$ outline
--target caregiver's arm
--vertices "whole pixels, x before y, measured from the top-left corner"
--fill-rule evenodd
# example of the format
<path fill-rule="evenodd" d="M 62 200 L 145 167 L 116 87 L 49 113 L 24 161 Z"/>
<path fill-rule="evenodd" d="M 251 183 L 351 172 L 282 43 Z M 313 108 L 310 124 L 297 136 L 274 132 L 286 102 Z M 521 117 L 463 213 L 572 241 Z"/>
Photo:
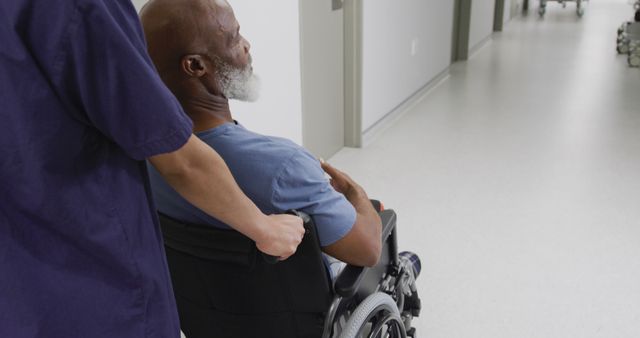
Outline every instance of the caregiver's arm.
<path fill-rule="evenodd" d="M 192 135 L 185 145 L 176 151 L 151 157 L 149 160 L 169 184 L 188 201 L 210 215 L 232 227 L 255 241 L 258 249 L 270 255 L 286 259 L 294 253 L 304 234 L 304 229 L 300 218 L 288 215 L 264 215 L 255 205 L 239 188 L 223 159 L 210 147 L 196 137 Z"/>

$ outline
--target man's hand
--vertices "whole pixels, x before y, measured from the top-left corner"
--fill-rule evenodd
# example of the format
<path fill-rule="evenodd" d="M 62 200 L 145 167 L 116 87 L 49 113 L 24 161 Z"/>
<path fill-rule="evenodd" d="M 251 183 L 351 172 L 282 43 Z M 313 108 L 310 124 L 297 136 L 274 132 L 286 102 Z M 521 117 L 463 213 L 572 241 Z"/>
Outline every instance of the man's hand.
<path fill-rule="evenodd" d="M 335 168 L 326 162 L 321 159 L 321 166 L 324 171 L 331 177 L 330 183 L 334 189 L 344 195 L 350 200 L 353 195 L 358 193 L 362 191 L 362 189 L 350 176 L 343 172 Z"/>
<path fill-rule="evenodd" d="M 373 207 L 364 189 L 346 174 L 321 160 L 322 169 L 331 177 L 330 183 L 335 190 L 345 195 L 347 199 L 354 207 L 356 211 L 356 220 L 351 230 L 342 239 L 322 249 L 328 254 L 340 260 L 353 265 L 360 266 L 373 266 L 378 263 L 382 249 L 381 234 L 382 225 L 381 220 L 377 212 Z"/>
<path fill-rule="evenodd" d="M 261 251 L 272 256 L 278 257 L 281 260 L 285 260 L 295 253 L 297 248 L 304 236 L 305 230 L 302 224 L 302 219 L 296 216 L 288 215 L 271 215 L 266 217 L 268 221 L 263 236 L 256 241 L 256 247 Z"/>

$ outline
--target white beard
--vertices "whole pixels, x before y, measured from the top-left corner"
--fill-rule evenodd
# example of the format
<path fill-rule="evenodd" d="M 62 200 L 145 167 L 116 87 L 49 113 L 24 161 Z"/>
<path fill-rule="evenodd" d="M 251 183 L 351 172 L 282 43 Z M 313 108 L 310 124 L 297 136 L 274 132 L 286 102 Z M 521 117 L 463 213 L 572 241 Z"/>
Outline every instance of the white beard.
<path fill-rule="evenodd" d="M 222 93 L 227 99 L 234 99 L 247 102 L 255 102 L 259 97 L 261 82 L 259 77 L 252 72 L 251 62 L 244 68 L 235 68 L 223 61 L 218 60 L 217 64 L 218 70 L 218 78 L 220 82 Z"/>

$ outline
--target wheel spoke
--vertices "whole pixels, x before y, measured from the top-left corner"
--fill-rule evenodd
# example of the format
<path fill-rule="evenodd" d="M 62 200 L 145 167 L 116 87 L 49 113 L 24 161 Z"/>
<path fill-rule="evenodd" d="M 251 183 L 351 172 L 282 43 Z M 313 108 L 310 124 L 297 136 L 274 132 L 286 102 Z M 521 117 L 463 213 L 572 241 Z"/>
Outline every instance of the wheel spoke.
<path fill-rule="evenodd" d="M 371 338 L 383 337 L 382 334 L 387 333 L 386 337 L 402 338 L 406 338 L 406 334 L 402 331 L 402 321 L 398 315 L 393 313 L 387 313 L 380 322 L 373 326 L 371 333 L 369 336 Z M 388 335 L 392 332 L 393 336 Z"/>

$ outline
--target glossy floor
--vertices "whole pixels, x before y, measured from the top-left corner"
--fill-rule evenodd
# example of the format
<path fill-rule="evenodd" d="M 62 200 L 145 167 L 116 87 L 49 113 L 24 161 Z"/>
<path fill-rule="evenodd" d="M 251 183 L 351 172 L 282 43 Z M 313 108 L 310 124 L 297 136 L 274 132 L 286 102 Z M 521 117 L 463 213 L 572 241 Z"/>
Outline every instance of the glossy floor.
<path fill-rule="evenodd" d="M 545 18 L 541 21 L 534 10 L 526 17 L 515 19 L 468 62 L 453 65 L 450 78 L 424 97 L 408 114 L 366 149 L 345 149 L 329 160 L 365 186 L 371 196 L 380 198 L 399 213 L 399 233 L 401 248 L 416 251 L 424 260 L 419 286 L 424 310 L 416 323 L 421 338 L 575 337 L 640 338 L 640 70 L 627 68 L 626 59 L 615 54 L 615 33 L 618 26 L 633 15 L 627 0 L 593 0 L 582 20 L 576 17 L 573 3 L 563 10 L 558 4 L 550 4 Z"/>

